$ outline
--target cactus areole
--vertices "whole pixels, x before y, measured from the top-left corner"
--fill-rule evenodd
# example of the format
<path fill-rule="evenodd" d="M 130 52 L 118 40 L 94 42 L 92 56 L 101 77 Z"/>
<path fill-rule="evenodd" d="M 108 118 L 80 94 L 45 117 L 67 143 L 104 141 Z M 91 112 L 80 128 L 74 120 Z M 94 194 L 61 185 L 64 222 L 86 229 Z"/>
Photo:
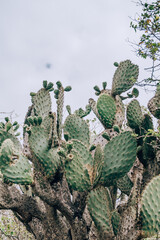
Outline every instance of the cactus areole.
<path fill-rule="evenodd" d="M 160 230 L 160 199 L 159 195 L 160 187 L 160 167 L 159 163 L 160 157 L 160 130 L 154 132 L 152 118 L 148 113 L 143 114 L 140 104 L 135 98 L 138 94 L 138 90 L 134 88 L 131 93 L 124 93 L 133 87 L 138 78 L 139 68 L 129 60 L 119 63 L 115 63 L 116 68 L 112 84 L 112 89 L 106 89 L 108 83 L 102 82 L 102 89 L 97 85 L 93 87 L 98 100 L 90 99 L 83 111 L 81 107 L 72 113 L 71 107 L 67 105 L 68 116 L 63 120 L 64 104 L 64 97 L 71 89 L 70 85 L 64 87 L 59 80 L 54 84 L 43 80 L 43 86 L 39 91 L 30 93 L 31 99 L 31 104 L 25 117 L 23 129 L 23 148 L 17 137 L 20 133 L 17 133 L 19 126 L 17 122 L 13 122 L 7 117 L 0 124 L 0 209 L 12 210 L 18 218 L 34 236 L 37 240 L 107 240 L 134 240 L 156 235 Z M 104 130 L 93 138 L 87 118 L 92 110 Z M 159 119 L 159 108 L 160 96 L 158 90 L 148 104 L 149 110 L 153 116 Z M 54 94 L 57 109 L 52 109 L 51 95 Z M 128 104 L 125 117 L 125 106 L 123 102 L 126 98 L 133 98 Z M 124 120 L 127 124 L 127 129 L 123 126 Z"/>

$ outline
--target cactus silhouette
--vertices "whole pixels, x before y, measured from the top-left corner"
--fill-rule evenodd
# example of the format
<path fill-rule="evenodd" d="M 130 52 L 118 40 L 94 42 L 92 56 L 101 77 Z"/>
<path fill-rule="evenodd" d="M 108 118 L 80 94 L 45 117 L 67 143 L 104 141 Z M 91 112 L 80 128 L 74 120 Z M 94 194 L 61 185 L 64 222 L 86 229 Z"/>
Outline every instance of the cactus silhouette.
<path fill-rule="evenodd" d="M 144 115 L 137 99 L 139 93 L 137 89 L 133 88 L 132 92 L 127 92 L 127 96 L 121 95 L 133 87 L 138 77 L 139 67 L 127 60 L 115 65 L 117 68 L 114 75 L 111 89 L 106 89 L 108 83 L 102 82 L 102 90 L 96 85 L 94 89 L 98 100 L 90 99 L 84 111 L 81 107 L 73 113 L 70 106 L 66 106 L 69 115 L 63 121 L 64 99 L 65 93 L 71 90 L 70 86 L 64 87 L 60 81 L 56 82 L 56 90 L 52 82 L 43 81 L 43 87 L 36 93 L 30 93 L 32 104 L 29 108 L 24 121 L 23 132 L 24 143 L 22 147 L 17 137 L 17 130 L 19 126 L 17 122 L 12 123 L 8 117 L 0 125 L 0 170 L 3 178 L 0 183 L 0 209 L 11 209 L 17 217 L 37 239 L 76 240 L 112 239 L 117 240 L 139 239 L 157 234 L 160 230 L 160 216 L 159 212 L 160 204 L 159 192 L 160 188 L 160 164 L 160 133 L 153 130 L 152 118 L 148 113 Z M 91 132 L 86 118 L 92 110 L 104 128 L 103 132 L 96 135 L 95 139 L 91 141 Z M 149 110 L 154 117 L 160 118 L 160 103 L 159 85 L 154 97 L 148 103 Z M 51 93 L 56 98 L 57 110 L 52 112 Z M 128 104 L 125 116 L 125 106 L 123 102 L 126 98 L 133 98 Z M 127 121 L 127 128 L 122 124 Z"/>

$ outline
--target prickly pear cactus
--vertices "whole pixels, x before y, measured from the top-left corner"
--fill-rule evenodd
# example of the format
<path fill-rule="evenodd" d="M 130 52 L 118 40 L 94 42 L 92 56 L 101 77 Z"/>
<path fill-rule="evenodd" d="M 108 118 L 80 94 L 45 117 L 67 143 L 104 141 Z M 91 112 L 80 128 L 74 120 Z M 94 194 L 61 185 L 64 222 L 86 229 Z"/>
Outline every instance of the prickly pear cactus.
<path fill-rule="evenodd" d="M 71 107 L 67 105 L 68 116 L 63 120 L 64 100 L 65 94 L 71 90 L 70 86 L 64 87 L 60 81 L 56 81 L 56 90 L 52 83 L 45 80 L 41 89 L 35 93 L 30 93 L 32 104 L 27 112 L 23 128 L 24 144 L 23 149 L 18 139 L 17 130 L 20 124 L 13 122 L 7 117 L 5 121 L 0 123 L 0 177 L 0 209 L 3 196 L 9 196 L 5 209 L 9 209 L 9 204 L 14 203 L 10 208 L 16 212 L 18 217 L 37 238 L 64 240 L 96 239 L 135 240 L 146 234 L 153 235 L 160 231 L 159 216 L 160 201 L 159 197 L 160 183 L 159 176 L 155 177 L 160 173 L 159 155 L 160 149 L 160 130 L 154 131 L 152 117 L 148 114 L 143 114 L 139 103 L 136 99 L 139 93 L 135 87 L 126 96 L 120 95 L 133 87 L 138 77 L 138 66 L 127 60 L 120 63 L 113 64 L 117 67 L 114 75 L 111 89 L 106 89 L 108 83 L 102 82 L 102 90 L 96 85 L 94 89 L 98 100 L 90 99 L 84 110 L 79 108 L 71 114 Z M 94 137 L 86 118 L 92 111 L 104 129 Z M 148 107 L 153 116 L 159 119 L 159 86 L 155 95 L 149 102 Z M 53 94 L 56 101 L 57 108 L 52 111 L 51 95 Z M 123 102 L 126 98 L 133 98 L 128 105 L 125 117 L 125 106 Z M 17 188 L 11 193 L 13 184 L 19 184 L 21 188 Z M 43 236 L 36 235 L 40 225 L 42 230 Z M 2 187 L 7 186 L 7 195 Z M 17 189 L 21 190 L 17 196 Z M 20 202 L 20 209 L 18 209 L 18 202 Z M 124 128 L 127 121 L 127 130 Z M 28 204 L 26 209 L 21 209 Z"/>
<path fill-rule="evenodd" d="M 112 87 L 112 96 L 119 95 L 124 92 L 128 90 L 134 85 L 137 80 L 139 73 L 139 69 L 137 65 L 132 64 L 130 60 L 126 60 L 126 61 L 121 62 L 118 66 L 113 78 Z"/>

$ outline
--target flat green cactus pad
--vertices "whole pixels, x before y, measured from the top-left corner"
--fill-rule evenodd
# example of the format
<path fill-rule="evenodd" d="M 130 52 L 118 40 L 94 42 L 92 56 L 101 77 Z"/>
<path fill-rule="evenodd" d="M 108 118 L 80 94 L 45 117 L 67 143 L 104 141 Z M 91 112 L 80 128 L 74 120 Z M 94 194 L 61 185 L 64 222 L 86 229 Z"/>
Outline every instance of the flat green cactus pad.
<path fill-rule="evenodd" d="M 104 233 L 104 232 L 113 234 L 113 232 L 111 220 L 111 213 L 113 206 L 112 207 L 112 202 L 108 188 L 100 187 L 99 188 L 92 190 L 89 194 L 88 198 L 88 202 L 87 206 L 93 221 L 94 221 L 96 228 L 97 226 L 98 231 Z"/>
<path fill-rule="evenodd" d="M 148 103 L 148 108 L 151 113 L 155 118 L 160 119 L 160 95 L 158 95 L 150 99 L 150 101 Z"/>
<path fill-rule="evenodd" d="M 128 90 L 134 85 L 137 80 L 139 72 L 139 69 L 137 65 L 132 64 L 130 60 L 126 60 L 126 61 L 121 62 L 116 70 L 113 78 L 112 87 L 112 96 L 119 95 L 124 92 Z"/>
<path fill-rule="evenodd" d="M 129 104 L 127 108 L 127 118 L 129 127 L 133 128 L 131 129 L 136 129 L 140 128 L 141 124 L 143 120 L 143 116 L 139 102 L 135 99 L 133 100 L 129 103 Z"/>
<path fill-rule="evenodd" d="M 14 151 L 14 145 L 12 141 L 9 139 L 7 139 L 3 141 L 1 146 L 0 149 L 0 168 L 2 168 L 12 162 L 13 155 Z"/>
<path fill-rule="evenodd" d="M 31 149 L 38 159 L 41 155 L 41 154 L 48 150 L 49 144 L 48 145 L 49 140 L 49 137 L 47 131 L 43 128 L 42 128 L 39 126 L 33 126 L 31 130 L 31 135 L 29 137 L 29 144 Z"/>
<path fill-rule="evenodd" d="M 2 174 L 5 181 L 17 184 L 22 184 L 20 185 L 27 184 L 31 184 L 33 182 L 33 178 L 31 169 L 31 165 L 28 160 L 24 155 L 20 154 L 18 159 L 13 161 L 11 164 L 1 169 Z"/>
<path fill-rule="evenodd" d="M 31 131 L 31 135 L 29 137 L 29 144 L 32 151 L 38 160 L 42 165 L 44 168 L 45 172 L 48 177 L 50 177 L 54 176 L 57 170 L 61 164 L 61 161 L 59 156 L 57 153 L 57 148 L 49 149 L 49 142 L 48 135 L 47 131 L 39 126 L 35 126 L 37 127 L 32 127 Z"/>
<path fill-rule="evenodd" d="M 104 161 L 102 170 L 102 174 L 101 181 L 105 186 L 109 186 L 110 185 L 116 180 L 122 177 L 129 171 L 133 164 L 136 159 L 136 151 L 137 145 L 136 140 L 133 136 L 132 138 L 131 132 L 127 131 L 126 131 L 115 137 L 109 142 L 105 145 L 104 150 Z"/>
<path fill-rule="evenodd" d="M 130 179 L 127 174 L 125 176 L 117 180 L 117 185 L 118 189 L 120 189 L 122 193 L 123 193 L 129 196 L 130 193 L 133 186 L 133 183 Z"/>
<path fill-rule="evenodd" d="M 160 196 L 159 192 L 160 186 L 160 176 L 156 176 L 156 177 L 151 180 L 151 181 L 146 187 L 142 194 L 142 198 L 141 200 L 142 206 L 141 210 L 142 222 L 142 226 L 143 230 L 152 234 L 158 233 L 160 230 Z"/>
<path fill-rule="evenodd" d="M 68 158 L 72 159 L 71 160 L 67 162 L 65 168 L 67 181 L 69 185 L 73 190 L 81 192 L 85 191 L 89 191 L 91 188 L 91 182 L 89 174 L 89 170 L 90 170 L 88 165 L 84 163 L 82 158 L 77 151 L 73 150 L 72 150 L 69 155 Z"/>
<path fill-rule="evenodd" d="M 9 139 L 13 142 L 14 146 L 15 149 L 20 150 L 21 150 L 21 145 L 17 138 L 13 135 L 11 133 L 7 132 L 2 129 L 0 129 L 0 147 L 1 145 L 2 144 L 4 140 Z"/>
<path fill-rule="evenodd" d="M 85 164 L 88 164 L 92 166 L 93 164 L 93 160 L 90 152 L 89 151 L 89 150 L 86 145 L 82 142 L 78 140 L 74 139 L 72 139 L 73 145 L 73 149 L 77 151 L 83 160 L 84 165 Z"/>
<path fill-rule="evenodd" d="M 85 120 L 84 120 L 78 116 L 77 116 L 73 114 L 67 117 L 64 124 L 64 132 L 68 133 L 69 139 L 76 139 L 81 141 L 88 146 L 89 146 L 90 135 L 89 134 L 89 129 L 88 125 Z"/>
<path fill-rule="evenodd" d="M 98 113 L 102 120 L 103 124 L 105 127 L 106 128 L 111 128 L 113 125 L 115 117 L 116 111 L 116 105 L 114 99 L 110 96 L 106 94 L 101 94 L 99 98 L 98 97 L 97 106 Z"/>
<path fill-rule="evenodd" d="M 47 90 L 43 88 L 41 89 L 37 92 L 35 96 L 32 96 L 32 100 L 33 104 L 36 114 L 37 115 L 42 116 L 40 117 L 44 118 L 48 115 L 51 110 L 51 99 L 49 91 L 47 91 Z"/>
<path fill-rule="evenodd" d="M 60 167 L 62 163 L 60 157 L 57 152 L 57 148 L 53 148 L 49 150 L 50 151 L 45 152 L 42 154 L 40 159 L 39 160 L 43 166 L 45 171 L 46 176 L 49 178 L 54 177 L 57 171 Z"/>

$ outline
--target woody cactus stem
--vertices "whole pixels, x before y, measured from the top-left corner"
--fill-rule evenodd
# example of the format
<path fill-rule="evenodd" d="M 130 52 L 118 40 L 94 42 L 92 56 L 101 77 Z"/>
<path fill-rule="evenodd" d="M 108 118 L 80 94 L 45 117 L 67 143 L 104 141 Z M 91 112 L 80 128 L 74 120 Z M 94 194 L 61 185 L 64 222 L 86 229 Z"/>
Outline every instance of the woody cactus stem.
<path fill-rule="evenodd" d="M 120 95 L 131 88 L 138 78 L 138 66 L 132 64 L 129 59 L 118 64 L 113 78 L 112 89 L 106 89 L 108 83 L 102 82 L 102 91 L 96 84 L 94 88 L 98 100 L 90 99 L 84 110 L 80 108 L 72 113 L 71 107 L 67 106 L 68 115 L 63 123 L 64 92 L 72 90 L 70 86 L 64 87 L 59 80 L 56 84 L 57 88 L 53 89 L 53 83 L 43 81 L 43 86 L 38 92 L 30 94 L 32 103 L 26 115 L 24 127 L 24 150 L 17 138 L 17 130 L 19 126 L 17 122 L 12 123 L 8 117 L 5 121 L 0 123 L 0 177 L 0 209 L 11 209 L 18 218 L 38 240 L 48 240 L 52 239 L 61 240 L 136 240 L 155 235 L 160 231 L 159 222 L 160 199 L 158 194 L 160 187 L 160 180 L 158 175 L 160 171 L 160 131 L 154 131 L 151 115 L 144 114 L 138 101 L 134 99 L 128 104 L 126 114 L 123 100 L 127 98 L 136 98 L 139 94 L 135 88 L 125 96 Z M 89 125 L 85 118 L 92 110 L 104 128 L 102 132 L 93 139 L 93 135 L 90 131 Z M 148 106 L 151 113 L 159 120 L 159 86 L 155 95 L 149 102 Z M 53 90 L 58 108 L 52 111 L 51 96 Z M 124 120 L 128 124 L 127 129 L 122 128 Z M 13 185 L 18 184 L 18 188 Z"/>

